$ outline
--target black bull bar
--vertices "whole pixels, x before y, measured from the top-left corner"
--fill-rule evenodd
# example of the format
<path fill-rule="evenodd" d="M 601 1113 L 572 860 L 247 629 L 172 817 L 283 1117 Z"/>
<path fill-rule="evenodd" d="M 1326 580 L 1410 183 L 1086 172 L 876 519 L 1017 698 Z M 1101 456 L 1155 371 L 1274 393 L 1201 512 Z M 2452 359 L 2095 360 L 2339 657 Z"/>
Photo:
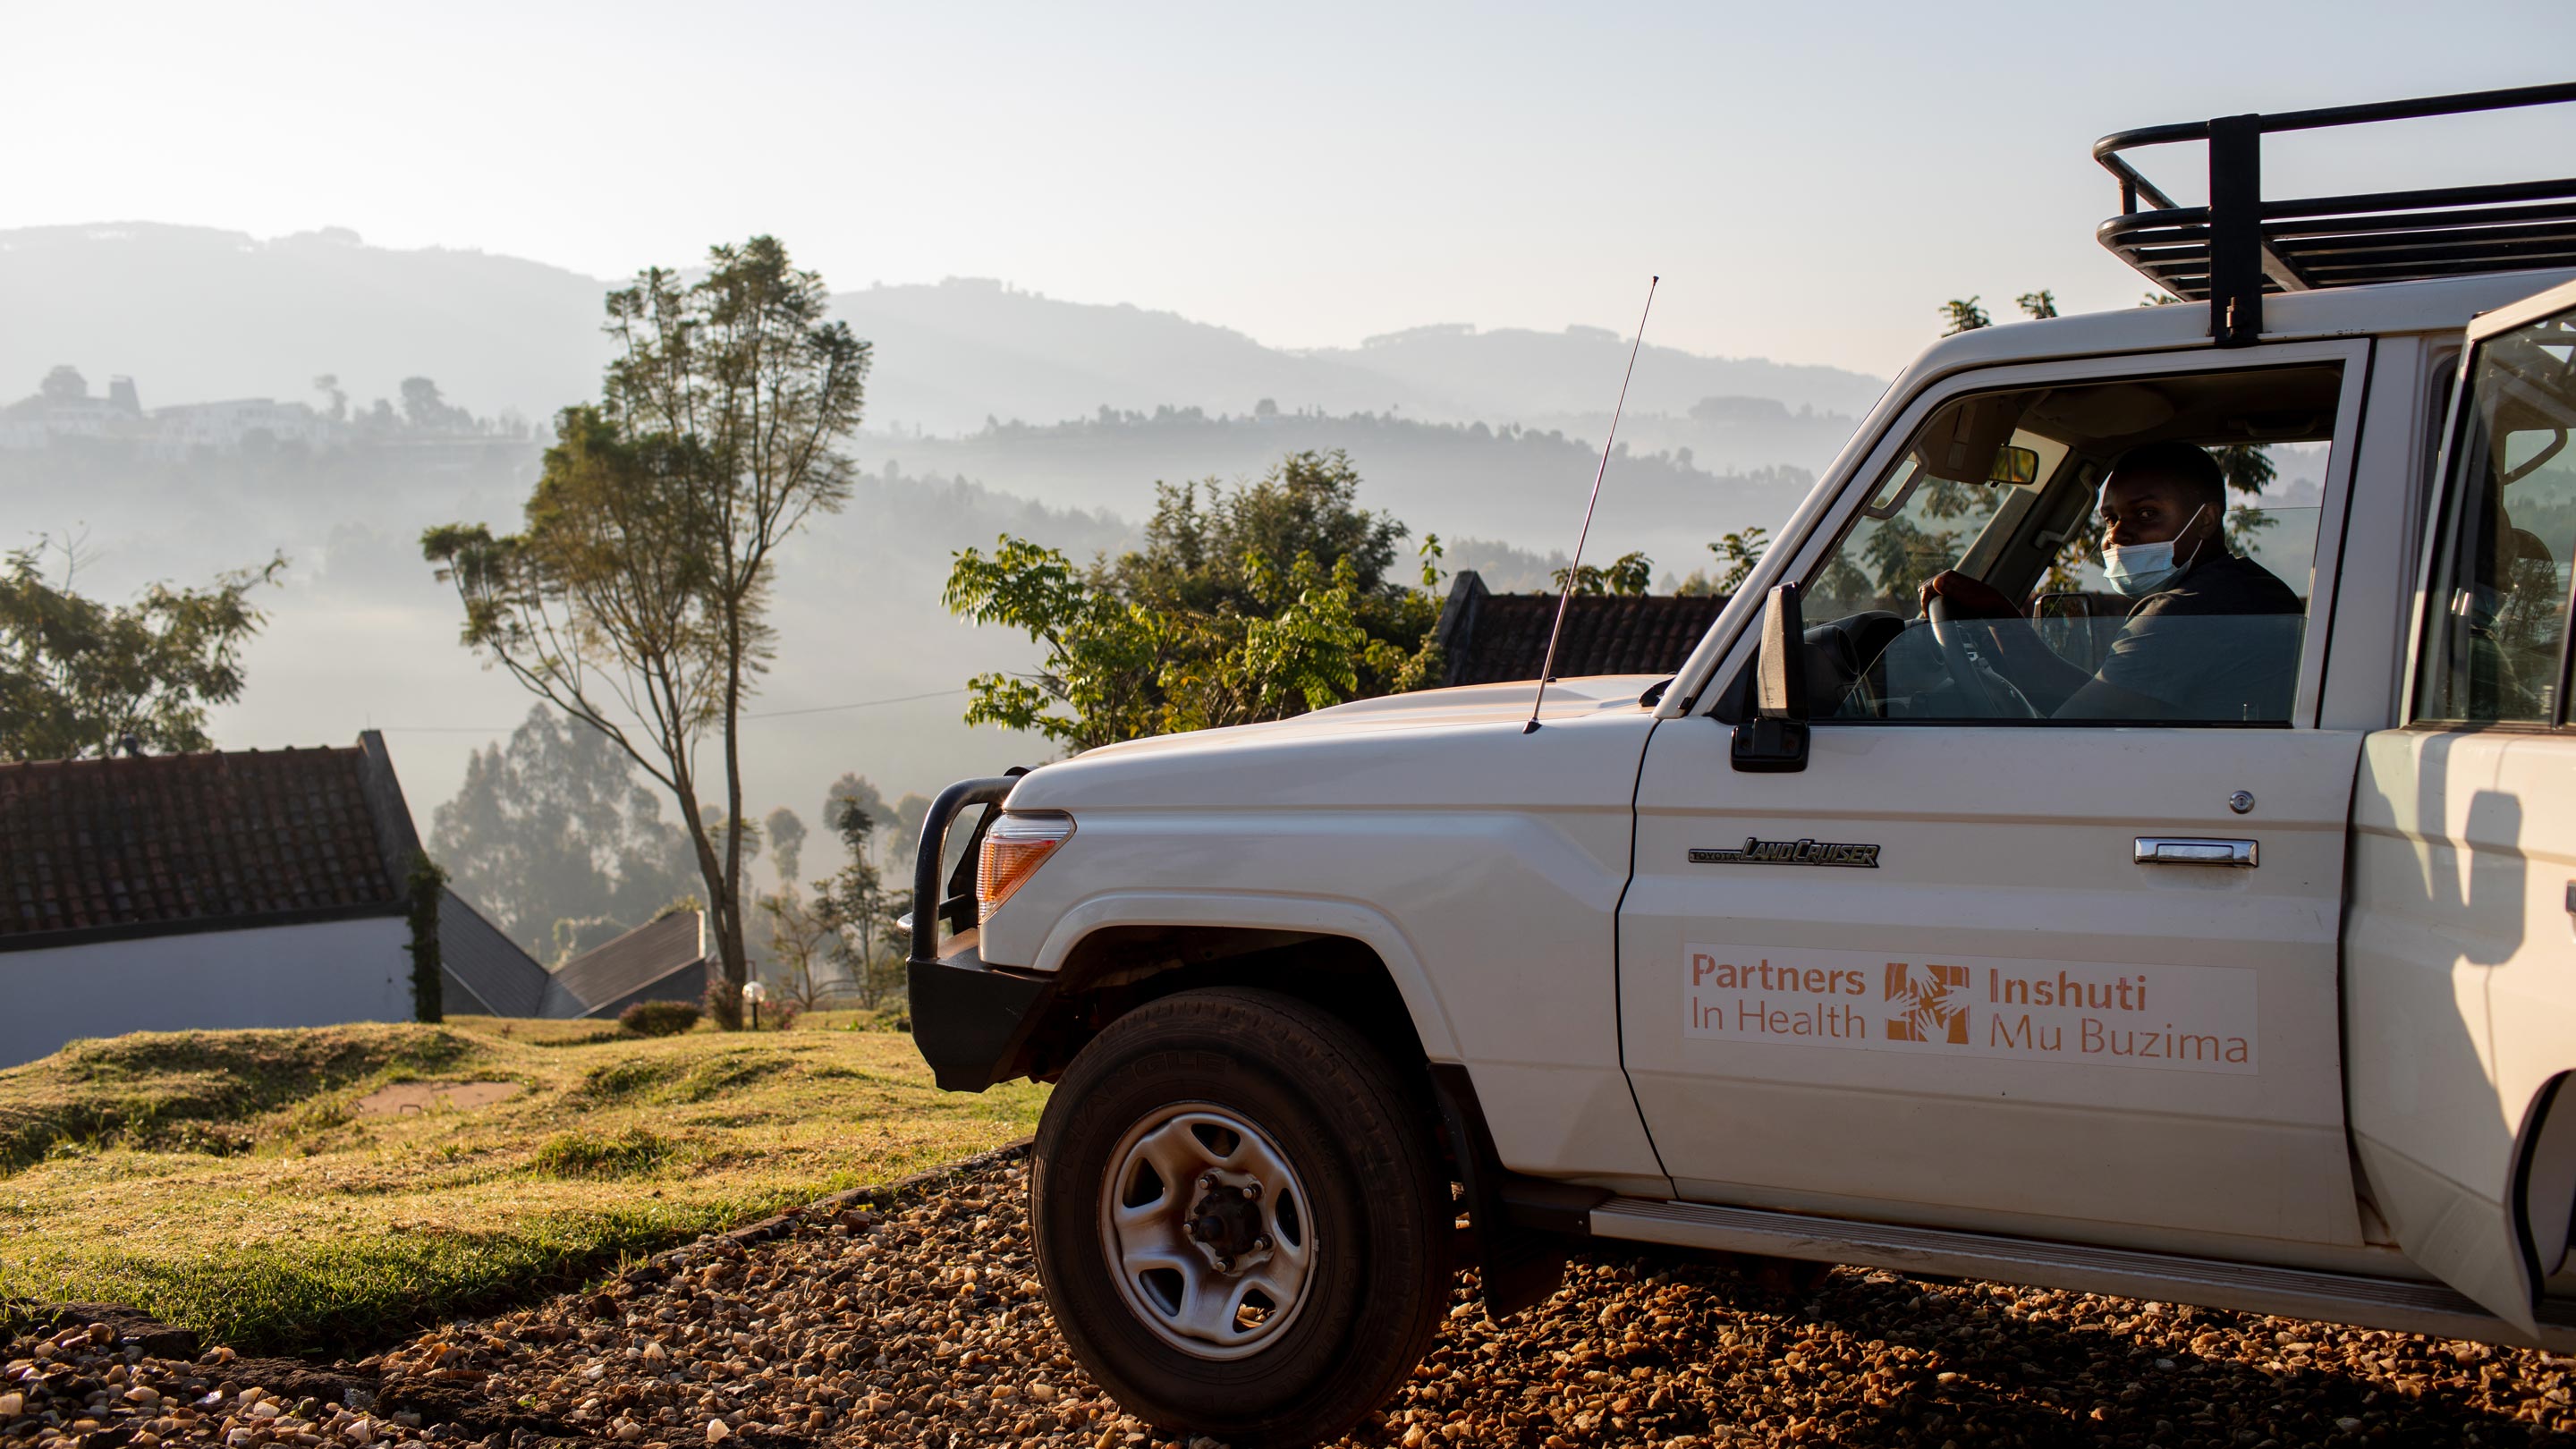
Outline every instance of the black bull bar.
<path fill-rule="evenodd" d="M 1052 977 L 989 967 L 981 959 L 975 879 L 983 839 L 1023 770 L 1005 775 L 958 782 L 939 792 L 924 818 L 917 847 L 907 980 L 914 1040 L 942 1090 L 977 1091 L 1026 1072 L 1032 1031 L 1046 1016 L 1056 991 Z M 955 868 L 942 880 L 948 832 L 961 811 L 984 806 Z M 939 930 L 944 923 L 955 934 L 943 956 Z"/>

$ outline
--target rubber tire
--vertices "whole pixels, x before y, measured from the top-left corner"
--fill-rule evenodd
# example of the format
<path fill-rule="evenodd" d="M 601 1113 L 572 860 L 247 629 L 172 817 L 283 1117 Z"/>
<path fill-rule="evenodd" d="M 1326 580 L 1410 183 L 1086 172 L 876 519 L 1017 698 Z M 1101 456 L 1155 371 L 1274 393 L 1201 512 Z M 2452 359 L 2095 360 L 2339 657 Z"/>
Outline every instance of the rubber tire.
<path fill-rule="evenodd" d="M 1384 1056 L 1346 1023 L 1292 996 L 1254 989 L 1210 988 L 1163 997 L 1113 1022 L 1077 1055 L 1049 1099 L 1035 1138 L 1029 1191 L 1038 1265 L 1056 1325 L 1084 1368 L 1131 1413 L 1175 1435 L 1209 1435 L 1244 1449 L 1309 1445 L 1339 1437 L 1388 1399 L 1422 1358 L 1447 1308 L 1454 1220 L 1423 1088 L 1411 1089 Z M 1189 1357 L 1152 1336 L 1121 1297 L 1100 1237 L 1096 1205 L 1111 1153 L 1128 1128 L 1151 1111 L 1181 1101 L 1212 1101 L 1260 1128 L 1286 1156 L 1304 1184 L 1319 1253 L 1307 1302 L 1277 1343 L 1244 1359 L 1216 1362 Z"/>

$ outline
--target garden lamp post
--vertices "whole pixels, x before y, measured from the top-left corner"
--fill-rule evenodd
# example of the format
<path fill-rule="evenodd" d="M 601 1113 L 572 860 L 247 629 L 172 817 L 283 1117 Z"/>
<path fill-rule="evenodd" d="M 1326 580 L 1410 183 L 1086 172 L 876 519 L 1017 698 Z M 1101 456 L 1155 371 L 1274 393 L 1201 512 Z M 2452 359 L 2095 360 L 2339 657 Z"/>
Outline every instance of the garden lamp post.
<path fill-rule="evenodd" d="M 745 983 L 741 989 L 743 998 L 750 1008 L 752 1029 L 759 1030 L 759 1009 L 761 1002 L 765 1000 L 767 993 L 765 983 L 755 980 Z"/>

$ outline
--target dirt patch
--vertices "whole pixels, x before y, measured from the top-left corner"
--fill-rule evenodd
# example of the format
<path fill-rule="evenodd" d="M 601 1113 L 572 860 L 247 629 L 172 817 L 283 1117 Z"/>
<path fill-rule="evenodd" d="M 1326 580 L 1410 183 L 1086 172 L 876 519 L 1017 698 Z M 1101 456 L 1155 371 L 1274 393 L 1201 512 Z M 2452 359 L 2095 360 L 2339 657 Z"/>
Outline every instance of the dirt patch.
<path fill-rule="evenodd" d="M 424 1114 L 434 1111 L 469 1111 L 488 1107 L 512 1098 L 522 1090 L 522 1084 L 510 1081 L 478 1081 L 459 1083 L 408 1082 L 392 1084 L 365 1095 L 354 1104 L 355 1114 L 361 1117 L 387 1117 Z"/>

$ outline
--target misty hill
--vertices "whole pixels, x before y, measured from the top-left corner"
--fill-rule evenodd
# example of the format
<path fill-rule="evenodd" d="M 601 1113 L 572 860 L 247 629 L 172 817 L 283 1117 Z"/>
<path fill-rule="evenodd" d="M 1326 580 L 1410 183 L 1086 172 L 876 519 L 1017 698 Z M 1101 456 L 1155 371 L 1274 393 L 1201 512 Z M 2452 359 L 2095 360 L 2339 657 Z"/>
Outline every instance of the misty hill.
<path fill-rule="evenodd" d="M 406 375 L 440 377 L 478 415 L 514 409 L 539 419 L 595 390 L 605 347 L 598 334 L 602 284 L 559 268 L 471 251 L 386 249 L 361 245 L 353 232 L 326 230 L 264 241 L 212 228 L 137 224 L 0 230 L 0 402 L 22 397 L 53 364 L 74 363 L 96 383 L 118 374 L 136 379 L 145 407 L 243 397 L 313 400 L 315 376 L 334 373 L 356 398 L 393 397 Z"/>
<path fill-rule="evenodd" d="M 1001 424 L 956 438 L 864 436 L 857 453 L 905 472 L 964 476 L 1059 506 L 1073 505 L 1141 518 L 1153 507 L 1153 484 L 1213 479 L 1232 484 L 1259 476 L 1290 451 L 1344 449 L 1363 476 L 1362 501 L 1424 532 L 1492 539 L 1535 550 L 1570 549 L 1598 461 L 1597 444 L 1559 433 L 1475 423 L 1429 423 L 1381 414 L 1221 416 L 1165 407 L 1150 414 L 1102 409 L 1089 418 L 1051 425 Z M 1684 572 L 1700 563 L 1707 540 L 1750 523 L 1777 528 L 1813 480 L 1794 465 L 1711 473 L 1673 451 L 1640 452 L 1623 443 L 1605 482 L 1592 545 L 1606 556 L 1638 548 Z"/>
<path fill-rule="evenodd" d="M 0 231 L 0 402 L 25 394 L 56 363 L 73 363 L 93 379 L 134 377 L 148 406 L 236 397 L 311 398 L 315 376 L 332 373 L 361 406 L 415 374 L 436 377 L 455 401 L 482 416 L 513 410 L 535 419 L 594 394 L 607 345 L 597 330 L 606 281 L 544 264 L 467 250 L 381 248 L 338 228 L 267 240 L 211 228 L 122 222 Z M 945 434 L 972 431 L 990 420 L 1047 423 L 1091 414 L 1097 407 L 1248 412 L 1265 397 L 1284 411 L 1386 412 L 1433 421 L 1523 422 L 1603 409 L 1622 360 L 1618 337 L 1598 327 L 1551 333 L 1444 326 L 1394 333 L 1354 348 L 1294 353 L 1167 312 L 1060 301 L 981 279 L 838 293 L 835 308 L 878 348 L 868 416 L 878 428 Z M 1651 345 L 1639 363 L 1632 407 L 1681 414 L 1706 396 L 1737 396 L 1855 415 L 1879 392 L 1880 381 L 1835 369 L 1705 357 Z M 695 257 L 637 258 L 642 262 L 691 263 Z"/>
<path fill-rule="evenodd" d="M 1607 329 L 1577 325 L 1554 333 L 1512 328 L 1481 330 L 1465 323 L 1421 327 L 1369 338 L 1359 348 L 1318 351 L 1309 356 L 1339 362 L 1434 396 L 1470 403 L 1439 414 L 1442 420 L 1523 421 L 1581 413 L 1606 414 L 1629 351 L 1628 336 Z M 1641 349 L 1627 403 L 1635 411 L 1684 413 L 1703 398 L 1722 397 L 1761 399 L 1855 417 L 1866 412 L 1885 389 L 1887 381 L 1833 367 L 1783 364 L 1756 358 L 1709 357 L 1651 344 Z"/>
<path fill-rule="evenodd" d="M 869 419 L 877 427 L 948 435 L 980 427 L 989 420 L 1047 422 L 1082 416 L 1103 405 L 1131 409 L 1170 405 L 1249 411 L 1262 397 L 1281 405 L 1346 412 L 1400 405 L 1429 411 L 1431 394 L 1348 364 L 1268 348 L 1238 332 L 1131 305 L 1101 306 L 1058 301 L 982 279 L 951 279 L 935 285 L 886 286 L 835 295 L 835 311 L 877 349 L 870 385 Z"/>

